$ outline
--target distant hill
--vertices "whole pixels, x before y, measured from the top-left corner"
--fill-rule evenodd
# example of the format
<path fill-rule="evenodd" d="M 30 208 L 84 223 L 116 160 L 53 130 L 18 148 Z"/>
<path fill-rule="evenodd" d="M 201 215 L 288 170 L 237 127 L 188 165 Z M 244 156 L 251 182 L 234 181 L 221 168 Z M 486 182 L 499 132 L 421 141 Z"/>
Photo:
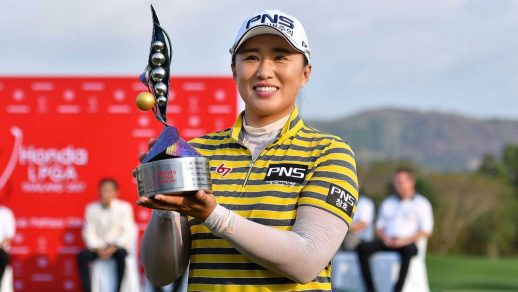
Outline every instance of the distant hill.
<path fill-rule="evenodd" d="M 489 153 L 499 155 L 504 145 L 508 143 L 518 143 L 518 121 L 491 119 L 478 119 L 455 114 L 436 112 L 429 112 L 395 109 L 382 109 L 362 112 L 349 117 L 329 121 L 311 120 L 306 123 L 322 131 L 337 135 L 348 141 L 353 147 L 360 163 L 368 163 L 375 160 L 386 159 L 410 159 L 429 168 L 439 170 L 468 170 L 476 168 L 484 154 Z"/>

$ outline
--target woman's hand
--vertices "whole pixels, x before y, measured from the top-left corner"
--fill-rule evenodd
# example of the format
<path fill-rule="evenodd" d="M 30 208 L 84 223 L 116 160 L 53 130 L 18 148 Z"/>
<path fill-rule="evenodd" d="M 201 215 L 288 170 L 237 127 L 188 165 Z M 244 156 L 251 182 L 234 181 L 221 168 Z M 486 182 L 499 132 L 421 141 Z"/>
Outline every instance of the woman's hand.
<path fill-rule="evenodd" d="M 189 215 L 202 221 L 205 221 L 215 208 L 217 204 L 214 195 L 199 189 L 194 195 L 193 193 L 187 194 L 159 194 L 152 197 L 142 197 L 137 201 L 137 205 L 148 208 L 170 211 L 175 211 L 185 215 Z"/>
<path fill-rule="evenodd" d="M 177 194 L 158 194 L 152 197 L 140 197 L 136 204 L 140 206 L 152 209 L 156 209 L 170 211 L 175 211 L 185 215 L 191 216 L 200 220 L 205 221 L 206 219 L 216 207 L 217 204 L 214 194 L 200 190 L 195 193 Z M 156 141 L 155 139 L 151 139 L 148 144 L 148 148 L 151 148 Z M 139 158 L 140 162 L 145 157 L 146 153 L 140 153 Z M 135 176 L 135 170 L 132 175 Z"/>

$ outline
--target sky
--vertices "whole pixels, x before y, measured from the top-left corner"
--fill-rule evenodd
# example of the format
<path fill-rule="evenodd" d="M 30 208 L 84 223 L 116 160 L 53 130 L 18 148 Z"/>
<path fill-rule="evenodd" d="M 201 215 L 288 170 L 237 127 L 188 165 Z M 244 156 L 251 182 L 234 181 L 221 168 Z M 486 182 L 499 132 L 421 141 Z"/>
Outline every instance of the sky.
<path fill-rule="evenodd" d="M 242 21 L 255 13 L 267 9 L 279 9 L 298 18 L 306 28 L 312 53 L 313 72 L 310 82 L 303 90 L 299 102 L 303 115 L 310 118 L 325 119 L 347 116 L 364 110 L 387 107 L 454 112 L 476 117 L 518 119 L 518 0 L 423 0 L 419 1 L 411 0 L 331 0 L 323 1 L 291 0 L 277 1 L 199 0 L 183 1 L 91 0 L 87 1 L 71 0 L 0 0 L 0 75 L 40 75 L 138 76 L 145 67 L 152 30 L 149 3 L 154 4 L 162 25 L 172 37 L 173 51 L 172 74 L 194 76 L 231 76 L 229 51 Z"/>

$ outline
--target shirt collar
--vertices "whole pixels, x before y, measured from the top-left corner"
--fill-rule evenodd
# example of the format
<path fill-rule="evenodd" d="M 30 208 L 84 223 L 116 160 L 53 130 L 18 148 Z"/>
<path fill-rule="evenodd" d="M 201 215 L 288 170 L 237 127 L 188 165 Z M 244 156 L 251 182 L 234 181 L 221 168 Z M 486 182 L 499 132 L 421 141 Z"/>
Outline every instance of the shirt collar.
<path fill-rule="evenodd" d="M 396 197 L 398 201 L 404 201 L 398 193 L 396 191 L 395 197 Z M 417 194 L 417 192 L 413 192 L 415 193 L 407 200 L 409 201 L 413 201 L 415 198 Z"/>
<path fill-rule="evenodd" d="M 304 125 L 299 113 L 297 106 L 296 105 L 288 120 L 281 130 L 279 136 L 274 143 L 280 143 L 290 137 L 295 135 Z M 243 118 L 244 112 L 245 111 L 241 112 L 233 126 L 230 131 L 229 136 L 236 141 L 242 144 L 244 143 Z"/>

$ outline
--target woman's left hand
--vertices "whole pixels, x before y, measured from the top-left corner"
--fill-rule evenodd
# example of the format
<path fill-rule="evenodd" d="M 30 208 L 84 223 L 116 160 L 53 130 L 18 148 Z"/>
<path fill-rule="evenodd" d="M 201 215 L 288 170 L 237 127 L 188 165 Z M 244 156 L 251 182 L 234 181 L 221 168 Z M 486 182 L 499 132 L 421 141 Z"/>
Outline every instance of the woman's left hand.
<path fill-rule="evenodd" d="M 154 196 L 153 198 L 149 197 L 140 197 L 136 204 L 140 206 L 152 209 L 157 209 L 169 211 L 175 211 L 185 215 L 191 216 L 200 220 L 205 221 L 216 207 L 217 203 L 213 194 L 199 189 L 195 194 L 170 194 L 166 195 L 160 194 Z"/>

